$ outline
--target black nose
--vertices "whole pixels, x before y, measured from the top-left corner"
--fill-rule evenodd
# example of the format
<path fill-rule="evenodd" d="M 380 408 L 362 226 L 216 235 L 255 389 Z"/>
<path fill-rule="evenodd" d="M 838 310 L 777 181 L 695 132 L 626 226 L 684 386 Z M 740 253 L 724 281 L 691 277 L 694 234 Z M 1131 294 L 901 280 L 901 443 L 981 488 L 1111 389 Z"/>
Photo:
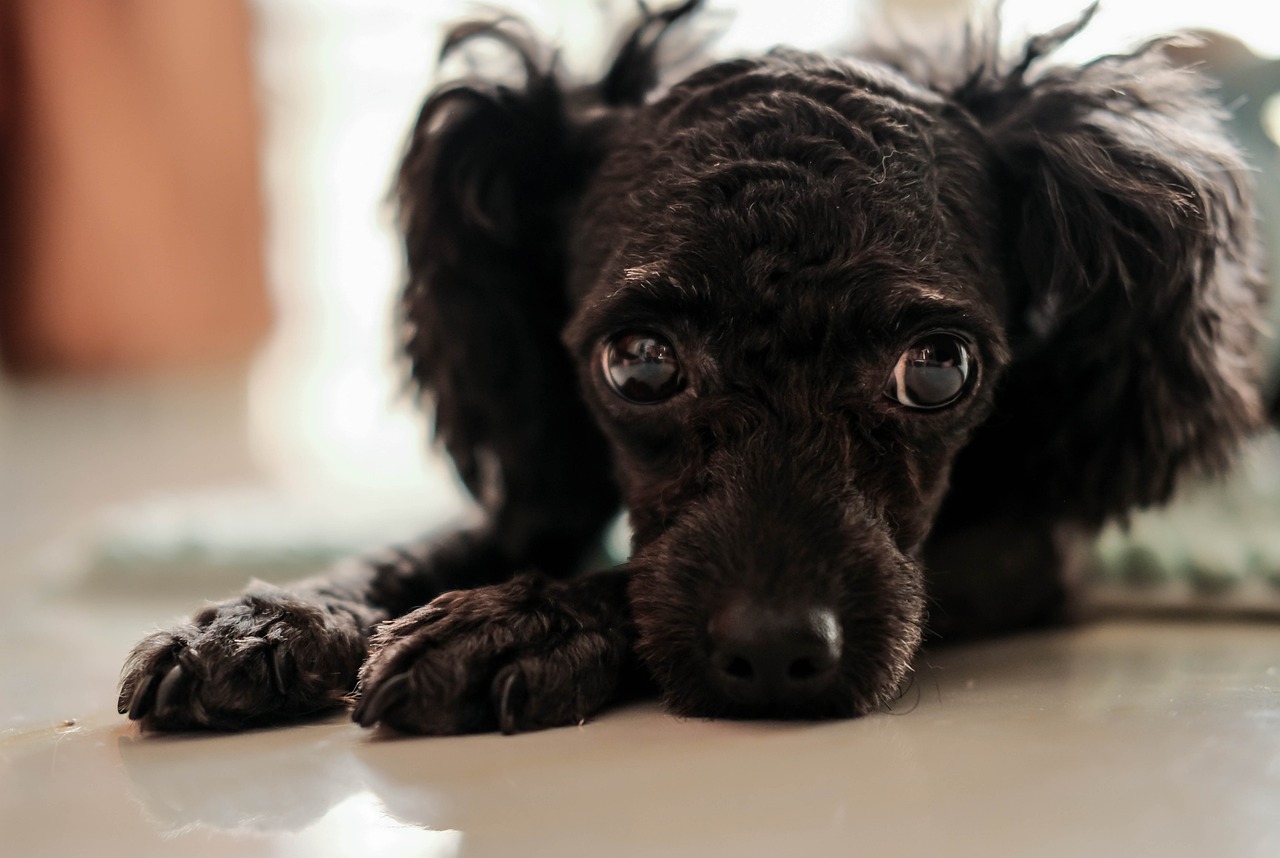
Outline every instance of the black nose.
<path fill-rule="evenodd" d="M 836 673 L 841 657 L 842 636 L 839 622 L 834 612 L 825 608 L 803 608 L 781 609 L 738 600 L 712 617 L 708 627 L 713 673 L 722 690 L 735 702 L 759 707 L 774 704 L 799 703 L 826 688 Z"/>

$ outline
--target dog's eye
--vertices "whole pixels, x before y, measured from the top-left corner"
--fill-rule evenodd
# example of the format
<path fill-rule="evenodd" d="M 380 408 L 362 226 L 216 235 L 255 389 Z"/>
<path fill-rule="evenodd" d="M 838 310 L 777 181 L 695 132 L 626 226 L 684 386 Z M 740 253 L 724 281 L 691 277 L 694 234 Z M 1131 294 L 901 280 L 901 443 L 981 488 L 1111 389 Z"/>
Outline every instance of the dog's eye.
<path fill-rule="evenodd" d="M 906 406 L 923 409 L 940 408 L 957 400 L 964 391 L 970 375 L 971 361 L 968 347 L 964 341 L 954 335 L 938 333 L 920 340 L 900 356 L 887 385 L 886 393 L 889 397 Z"/>
<path fill-rule="evenodd" d="M 619 335 L 606 343 L 602 353 L 602 366 L 605 379 L 611 388 L 624 399 L 639 404 L 651 404 L 663 401 L 675 395 L 684 386 L 680 365 L 673 345 L 661 336 L 650 332 L 638 332 Z"/>

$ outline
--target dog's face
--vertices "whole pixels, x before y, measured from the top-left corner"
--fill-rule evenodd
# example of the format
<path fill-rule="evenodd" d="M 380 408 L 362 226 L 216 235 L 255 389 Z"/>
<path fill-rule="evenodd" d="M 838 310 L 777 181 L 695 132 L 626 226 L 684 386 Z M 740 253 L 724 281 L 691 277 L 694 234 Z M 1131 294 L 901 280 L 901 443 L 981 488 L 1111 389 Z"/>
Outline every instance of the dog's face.
<path fill-rule="evenodd" d="M 894 694 L 920 638 L 924 611 L 923 573 L 914 558 L 944 494 L 952 459 L 987 412 L 1007 355 L 1002 329 L 1006 287 L 995 254 L 999 245 L 996 180 L 978 130 L 942 100 L 880 70 L 798 56 L 708 67 L 622 124 L 582 207 L 573 275 L 578 307 L 568 335 L 587 399 L 612 448 L 634 534 L 632 595 L 641 653 L 676 708 L 696 714 L 848 715 L 864 713 Z"/>

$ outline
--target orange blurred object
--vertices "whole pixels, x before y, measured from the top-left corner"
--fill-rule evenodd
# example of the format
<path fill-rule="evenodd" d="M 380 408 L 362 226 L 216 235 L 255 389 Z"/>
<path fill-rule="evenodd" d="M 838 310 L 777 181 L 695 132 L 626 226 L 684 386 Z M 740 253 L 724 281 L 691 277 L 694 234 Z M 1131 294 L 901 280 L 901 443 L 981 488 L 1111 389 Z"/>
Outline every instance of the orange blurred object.
<path fill-rule="evenodd" d="M 0 344 L 8 368 L 21 373 L 126 372 L 227 363 L 245 359 L 268 326 L 270 315 L 263 268 L 263 217 L 258 165 L 259 128 L 251 58 L 252 19 L 243 2 L 231 0 L 0 0 L 0 52 L 0 156 L 5 174 L 0 216 L 4 255 L 0 262 Z"/>

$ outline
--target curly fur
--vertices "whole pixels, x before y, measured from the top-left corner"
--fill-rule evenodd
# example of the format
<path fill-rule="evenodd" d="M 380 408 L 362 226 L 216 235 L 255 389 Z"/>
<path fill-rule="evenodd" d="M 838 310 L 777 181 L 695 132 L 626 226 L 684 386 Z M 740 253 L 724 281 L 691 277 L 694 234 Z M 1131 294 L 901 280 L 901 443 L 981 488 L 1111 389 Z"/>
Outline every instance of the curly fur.
<path fill-rule="evenodd" d="M 420 112 L 396 184 L 409 274 L 401 305 L 412 376 L 435 409 L 437 436 L 486 512 L 484 524 L 298 586 L 291 595 L 343 619 L 337 633 L 294 611 L 298 639 L 369 638 L 355 718 L 424 733 L 530 729 L 576 721 L 651 678 L 672 710 L 694 715 L 828 717 L 870 713 L 897 694 L 925 631 L 951 636 L 1026 627 L 1062 617 L 1073 552 L 1103 521 L 1167 499 L 1185 474 L 1222 470 L 1240 439 L 1262 422 L 1257 347 L 1261 279 L 1243 165 L 1199 76 L 1171 66 L 1156 44 L 1079 66 L 1052 65 L 1049 56 L 1093 14 L 1029 42 L 1018 57 L 1002 57 L 992 30 L 950 52 L 874 45 L 845 58 L 790 51 L 710 64 L 655 96 L 659 40 L 699 2 L 643 16 L 599 82 L 568 87 L 535 39 L 508 20 L 460 25 L 446 41 L 446 54 L 473 39 L 496 39 L 522 60 L 523 82 L 463 81 L 433 92 Z M 120 706 L 149 727 L 218 726 L 297 713 L 323 697 L 302 680 L 267 699 L 207 679 L 178 695 L 155 664 L 255 651 L 263 632 L 234 619 L 247 610 L 233 601 L 189 630 L 144 641 L 125 669 Z M 761 626 L 828 630 L 805 693 L 743 695 L 721 655 L 717 622 L 744 603 Z M 883 395 L 894 362 L 918 337 L 945 329 L 969 342 L 975 368 L 966 396 L 939 410 L 913 411 Z M 684 372 L 682 393 L 650 406 L 626 402 L 607 385 L 599 361 L 612 336 L 654 330 L 676 346 Z M 571 578 L 621 502 L 634 529 L 631 560 L 614 572 Z M 329 691 L 348 691 L 354 668 L 342 646 Z M 269 685 L 263 659 L 237 682 Z"/>

